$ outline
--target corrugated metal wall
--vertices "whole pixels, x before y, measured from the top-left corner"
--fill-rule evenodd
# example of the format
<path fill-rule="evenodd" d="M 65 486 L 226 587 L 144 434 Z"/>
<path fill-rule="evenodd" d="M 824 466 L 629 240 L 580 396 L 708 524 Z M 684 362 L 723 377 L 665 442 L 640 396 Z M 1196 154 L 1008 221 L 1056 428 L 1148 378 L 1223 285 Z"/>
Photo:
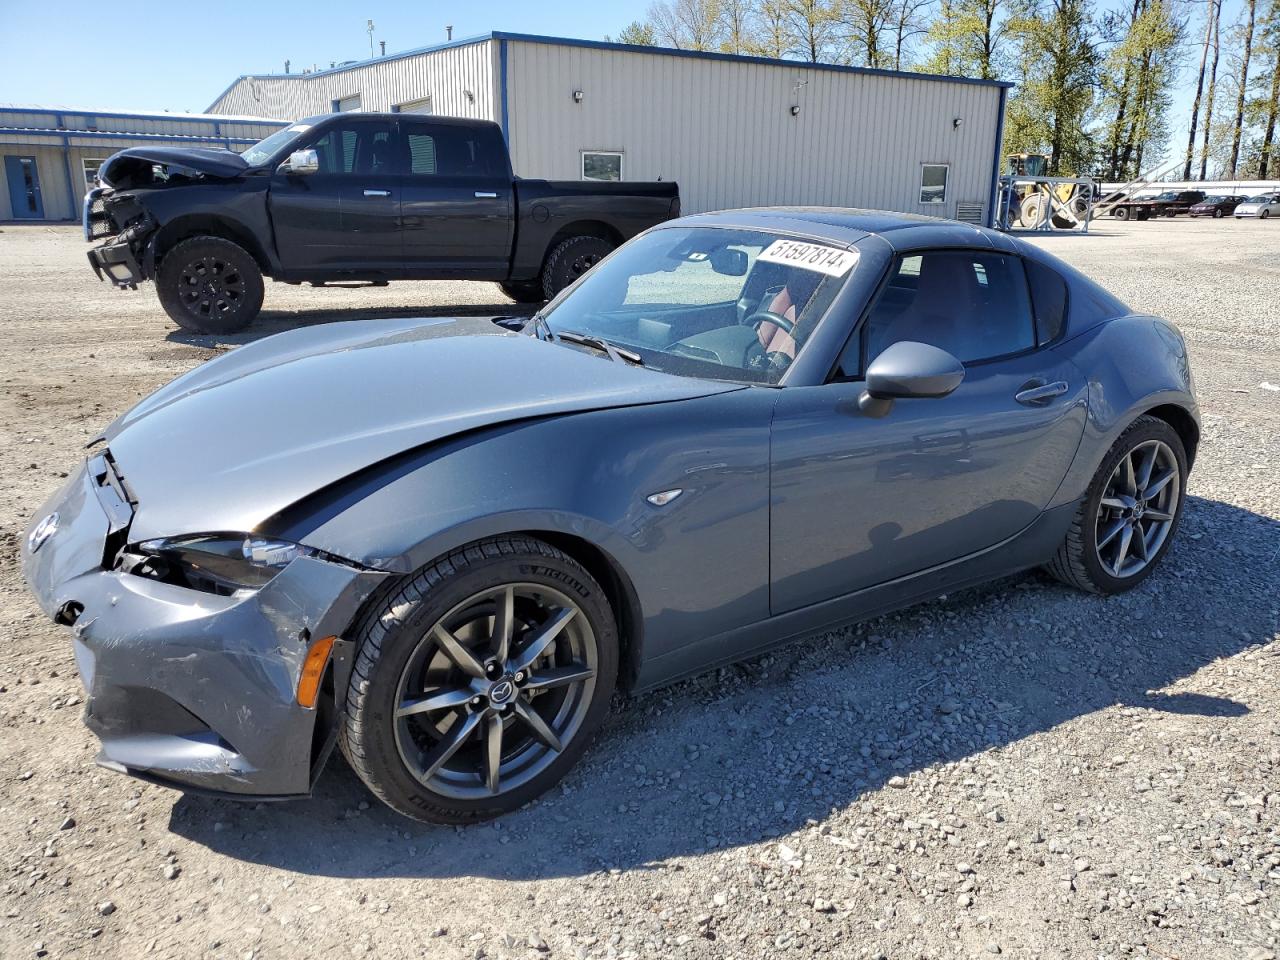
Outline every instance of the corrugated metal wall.
<path fill-rule="evenodd" d="M 739 206 L 787 203 L 859 206 L 954 217 L 957 202 L 989 203 L 1001 90 L 993 86 L 817 69 L 801 64 L 773 65 L 508 40 L 508 95 L 513 164 L 521 175 L 578 180 L 581 150 L 625 150 L 624 179 L 677 179 L 686 213 Z M 921 164 L 946 162 L 951 168 L 945 204 L 919 204 Z M 572 100 L 575 89 L 584 92 L 581 105 Z"/>
<path fill-rule="evenodd" d="M 35 157 L 45 220 L 78 219 L 85 186 L 84 160 L 103 160 L 118 150 L 143 144 L 225 147 L 238 151 L 277 130 L 282 124 L 276 121 L 254 120 L 241 117 L 202 116 L 181 114 L 159 115 L 11 108 L 0 108 L 0 219 L 11 219 L 13 211 L 7 183 L 3 177 L 3 155 Z"/>
<path fill-rule="evenodd" d="M 437 114 L 495 120 L 500 116 L 496 88 L 494 42 L 486 40 L 427 53 L 393 56 L 345 69 L 286 76 L 241 78 L 209 107 L 209 112 L 274 116 L 292 120 L 332 111 L 333 101 L 359 93 L 362 111 L 389 111 L 393 106 L 430 97 Z"/>

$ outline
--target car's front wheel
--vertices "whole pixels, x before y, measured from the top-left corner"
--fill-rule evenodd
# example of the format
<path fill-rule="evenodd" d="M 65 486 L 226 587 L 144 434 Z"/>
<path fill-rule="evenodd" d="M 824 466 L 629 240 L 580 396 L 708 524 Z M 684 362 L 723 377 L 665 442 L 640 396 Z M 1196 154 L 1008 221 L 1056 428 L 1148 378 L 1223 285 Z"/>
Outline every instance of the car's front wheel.
<path fill-rule="evenodd" d="M 263 275 L 257 263 L 245 249 L 226 239 L 210 236 L 197 236 L 182 241 L 164 254 L 156 274 L 157 293 L 164 311 L 181 327 L 193 333 L 222 335 L 240 331 L 250 323 L 260 310 L 264 295 Z"/>
<path fill-rule="evenodd" d="M 1188 473 L 1186 454 L 1181 438 L 1167 422 L 1151 416 L 1140 416 L 1122 433 L 1102 462 L 1061 547 L 1046 569 L 1065 583 L 1090 592 L 1109 594 L 1131 589 L 1150 575 L 1169 547 L 1181 517 Z"/>
<path fill-rule="evenodd" d="M 484 540 L 452 552 L 421 570 L 365 614 L 362 621 L 340 743 L 353 768 L 376 795 L 403 815 L 423 821 L 458 824 L 491 818 L 516 809 L 549 789 L 574 765 L 605 718 L 617 675 L 618 640 L 611 608 L 602 588 L 579 563 L 545 542 L 524 536 Z"/>

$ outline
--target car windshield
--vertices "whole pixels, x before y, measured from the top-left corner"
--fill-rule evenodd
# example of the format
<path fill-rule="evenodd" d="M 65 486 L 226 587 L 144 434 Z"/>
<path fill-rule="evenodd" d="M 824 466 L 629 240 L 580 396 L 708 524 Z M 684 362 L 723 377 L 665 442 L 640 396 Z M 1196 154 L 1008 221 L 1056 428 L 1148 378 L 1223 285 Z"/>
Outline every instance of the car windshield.
<path fill-rule="evenodd" d="M 242 156 L 249 166 L 258 166 L 265 163 L 282 150 L 291 142 L 309 129 L 313 125 L 305 120 L 293 124 L 263 139 L 243 152 Z"/>
<path fill-rule="evenodd" d="M 646 366 L 674 374 L 753 383 L 776 384 L 805 345 L 858 260 L 857 252 L 828 244 L 784 237 L 769 232 L 703 227 L 659 229 L 632 240 L 594 268 L 564 296 L 541 314 L 551 332 L 599 338 L 639 356 Z"/>
<path fill-rule="evenodd" d="M 1260 204 L 1268 203 L 1271 198 L 1265 194 L 1251 197 L 1246 200 L 1247 203 Z"/>

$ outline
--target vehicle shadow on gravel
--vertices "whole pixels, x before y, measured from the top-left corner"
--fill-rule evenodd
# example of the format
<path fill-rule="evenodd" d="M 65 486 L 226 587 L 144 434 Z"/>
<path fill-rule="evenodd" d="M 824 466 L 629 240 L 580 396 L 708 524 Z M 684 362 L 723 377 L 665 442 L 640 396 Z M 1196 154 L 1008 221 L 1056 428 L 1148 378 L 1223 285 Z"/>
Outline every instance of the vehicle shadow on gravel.
<path fill-rule="evenodd" d="M 295 329 L 337 322 L 386 319 L 465 317 L 531 316 L 539 306 L 505 301 L 486 304 L 426 305 L 399 307 L 377 306 L 343 309 L 278 310 L 264 309 L 247 330 L 235 334 L 215 335 L 194 334 L 180 329 L 171 330 L 165 338 L 172 343 L 209 348 L 220 346 L 240 346 L 274 334 Z"/>
<path fill-rule="evenodd" d="M 1226 503 L 1191 497 L 1176 544 L 1155 576 L 1131 594 L 1108 598 L 1083 595 L 1032 572 L 796 644 L 737 666 L 617 704 L 610 724 L 576 770 L 547 797 L 497 822 L 457 829 L 416 824 L 380 806 L 342 760 L 333 759 L 314 800 L 253 806 L 186 796 L 173 807 L 170 829 L 225 856 L 304 873 L 344 877 L 487 877 L 518 880 L 673 867 L 666 860 L 770 840 L 852 805 L 869 793 L 945 763 L 1008 746 L 1094 711 L 1121 708 L 1141 722 L 1201 723 L 1225 735 L 1251 705 L 1176 686 L 1208 663 L 1274 639 L 1278 630 L 1275 591 L 1280 523 Z M 1085 742 L 1094 769 L 1108 766 L 1116 745 Z"/>

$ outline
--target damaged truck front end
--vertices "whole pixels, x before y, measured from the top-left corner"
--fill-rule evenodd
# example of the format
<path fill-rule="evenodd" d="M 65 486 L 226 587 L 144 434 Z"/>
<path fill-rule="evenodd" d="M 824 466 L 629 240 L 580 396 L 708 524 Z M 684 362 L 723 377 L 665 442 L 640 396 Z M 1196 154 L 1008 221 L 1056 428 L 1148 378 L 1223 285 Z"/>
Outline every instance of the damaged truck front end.
<path fill-rule="evenodd" d="M 157 255 L 156 243 L 161 224 L 149 206 L 148 199 L 159 191 L 234 180 L 248 168 L 246 162 L 237 154 L 224 150 L 158 147 L 127 149 L 114 155 L 103 164 L 99 173 L 100 186 L 88 191 L 83 202 L 82 222 L 86 242 L 106 241 L 88 251 L 88 260 L 99 280 L 105 280 L 122 289 L 136 289 L 139 282 L 154 279 Z"/>

